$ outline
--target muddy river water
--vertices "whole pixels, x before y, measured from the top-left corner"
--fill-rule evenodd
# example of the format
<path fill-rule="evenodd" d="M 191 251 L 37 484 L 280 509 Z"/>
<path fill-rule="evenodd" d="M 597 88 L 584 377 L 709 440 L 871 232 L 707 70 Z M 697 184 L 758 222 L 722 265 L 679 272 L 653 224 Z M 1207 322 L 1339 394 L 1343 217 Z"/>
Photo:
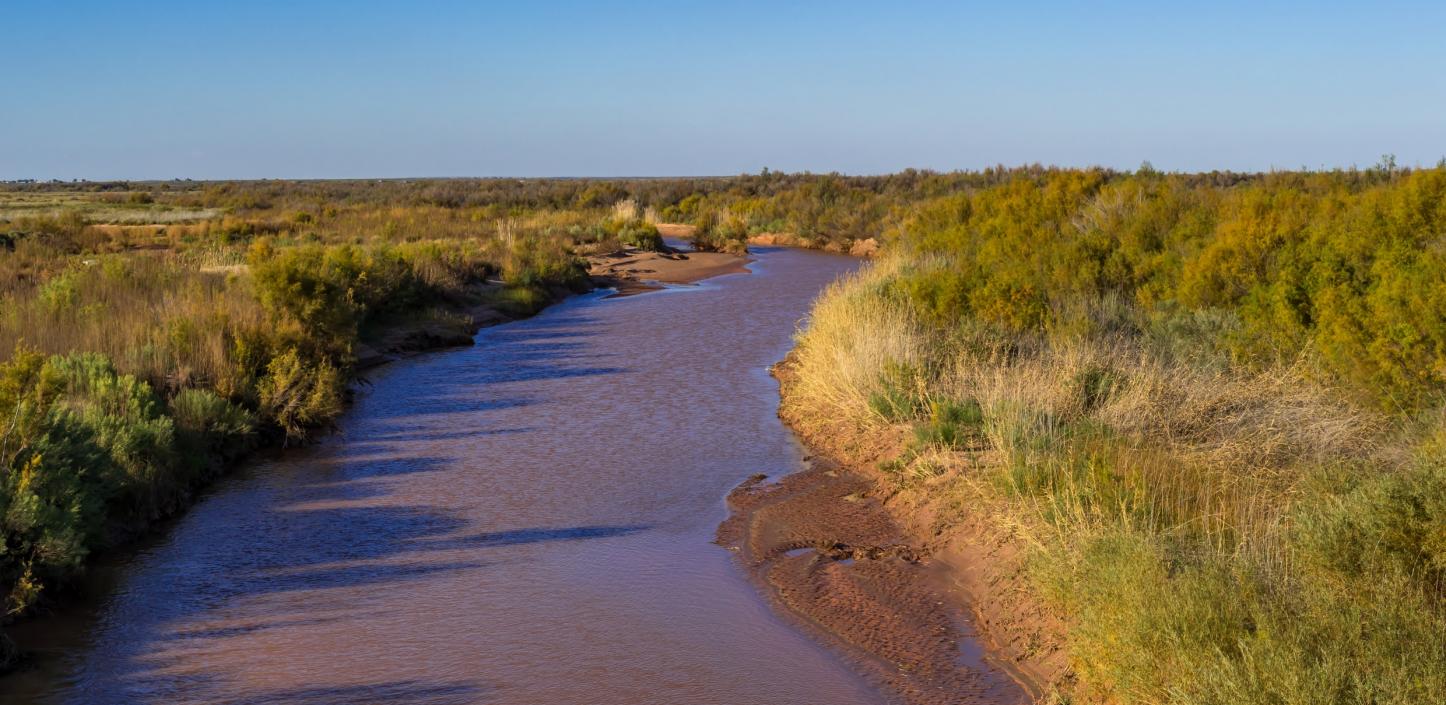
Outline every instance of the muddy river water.
<path fill-rule="evenodd" d="M 814 252 L 764 249 L 750 274 L 724 276 L 697 286 L 609 300 L 601 292 L 572 299 L 528 320 L 483 330 L 472 347 L 421 356 L 377 369 L 334 435 L 313 446 L 258 459 L 223 481 L 161 536 L 100 570 L 106 587 L 78 613 L 23 625 L 17 637 L 40 655 L 26 672 L 0 680 L 0 703 L 280 703 L 284 705 L 523 703 L 677 703 L 846 705 L 880 700 L 843 662 L 774 615 L 725 550 L 711 543 L 729 490 L 752 473 L 781 474 L 798 468 L 803 451 L 776 417 L 777 387 L 765 368 L 782 357 L 813 296 L 858 261 Z"/>

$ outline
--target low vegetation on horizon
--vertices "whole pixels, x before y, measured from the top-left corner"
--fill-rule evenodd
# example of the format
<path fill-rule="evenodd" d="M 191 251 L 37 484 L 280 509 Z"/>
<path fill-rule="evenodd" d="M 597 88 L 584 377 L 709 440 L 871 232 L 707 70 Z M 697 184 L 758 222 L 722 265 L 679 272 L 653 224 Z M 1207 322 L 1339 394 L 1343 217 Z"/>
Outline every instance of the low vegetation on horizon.
<path fill-rule="evenodd" d="M 1374 169 L 1322 172 L 1176 174 L 1034 167 L 951 173 L 912 171 L 878 177 L 768 173 L 728 178 L 85 183 L 0 185 L 0 597 L 6 618 L 23 614 L 79 571 L 88 555 L 183 507 L 196 488 L 250 448 L 323 430 L 342 409 L 361 345 L 401 318 L 456 322 L 459 309 L 487 302 L 522 316 L 587 285 L 581 256 L 618 247 L 662 248 L 657 223 L 690 223 L 698 249 L 741 251 L 751 236 L 841 252 L 875 239 L 885 248 L 875 263 L 823 294 L 798 342 L 791 416 L 840 437 L 903 428 L 910 441 L 881 468 L 894 485 L 993 526 L 1025 549 L 1031 594 L 1061 617 L 1074 680 L 1062 697 L 1132 703 L 1421 703 L 1446 690 L 1446 169 L 1407 170 L 1385 163 Z"/>

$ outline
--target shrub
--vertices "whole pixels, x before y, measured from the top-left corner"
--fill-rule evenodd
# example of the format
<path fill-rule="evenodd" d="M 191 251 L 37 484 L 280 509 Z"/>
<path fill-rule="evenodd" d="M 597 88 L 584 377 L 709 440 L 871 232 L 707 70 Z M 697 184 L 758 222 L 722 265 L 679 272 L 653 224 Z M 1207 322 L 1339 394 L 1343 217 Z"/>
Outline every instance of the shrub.
<path fill-rule="evenodd" d="M 203 463 L 211 458 L 230 459 L 245 449 L 256 428 L 256 419 L 252 413 L 226 400 L 210 390 L 188 388 L 180 391 L 169 400 L 169 410 L 187 459 L 195 463 Z"/>
<path fill-rule="evenodd" d="M 627 199 L 613 204 L 610 215 L 597 226 L 603 237 L 615 240 L 621 245 L 646 251 L 661 251 L 666 250 L 665 244 L 654 222 L 645 216 L 635 200 Z"/>
<path fill-rule="evenodd" d="M 662 237 L 655 225 L 641 220 L 637 220 L 620 225 L 617 229 L 615 235 L 619 242 L 626 246 L 646 251 L 664 251 L 666 247 Z"/>
<path fill-rule="evenodd" d="M 45 374 L 54 375 L 59 394 L 51 408 L 51 413 L 65 417 L 67 423 L 76 423 L 89 429 L 98 445 L 107 451 L 112 466 L 118 473 L 124 496 L 118 499 L 132 503 L 122 509 L 125 513 L 154 516 L 160 512 L 168 494 L 176 489 L 174 424 L 164 413 L 164 407 L 148 385 L 129 375 L 119 375 L 106 357 L 93 353 L 78 353 L 47 359 Z"/>
<path fill-rule="evenodd" d="M 177 488 L 174 428 L 149 386 L 127 375 L 119 375 L 105 358 L 91 353 L 48 357 L 22 351 L 0 366 L 0 407 L 10 422 L 0 440 L 0 508 L 5 550 L 0 556 L 0 582 L 9 592 L 7 609 L 11 614 L 27 609 L 39 595 L 40 586 L 63 579 L 77 570 L 89 551 L 104 540 L 107 517 L 153 516 L 166 508 Z"/>
<path fill-rule="evenodd" d="M 270 360 L 265 375 L 258 383 L 259 400 L 262 412 L 284 430 L 289 439 L 303 438 L 309 429 L 332 420 L 341 412 L 345 391 L 340 372 L 327 360 L 306 363 L 295 348 L 284 351 Z"/>
<path fill-rule="evenodd" d="M 984 419 L 983 412 L 977 400 L 969 399 L 959 402 L 946 399 L 937 399 L 929 402 L 929 414 L 923 422 L 915 426 L 915 442 L 921 446 L 938 446 L 946 448 L 960 448 L 980 439 Z"/>
<path fill-rule="evenodd" d="M 590 283 L 584 263 L 570 253 L 563 243 L 534 236 L 504 237 L 500 244 L 501 273 L 504 280 L 510 287 L 534 289 L 540 295 L 544 296 L 547 289 L 555 287 L 576 291 L 585 290 Z"/>
<path fill-rule="evenodd" d="M 923 205 L 895 235 L 894 252 L 825 292 L 800 337 L 784 410 L 815 437 L 866 447 L 880 424 L 912 429 L 912 437 L 880 466 L 897 491 L 921 493 L 941 512 L 982 510 L 971 517 L 1017 539 L 1026 556 L 1028 588 L 1067 625 L 1062 633 L 1081 699 L 1126 703 L 1417 702 L 1446 687 L 1446 486 L 1440 440 L 1418 429 L 1440 423 L 1434 409 L 1446 401 L 1435 375 L 1434 336 L 1446 326 L 1429 293 L 1444 267 L 1417 245 L 1401 248 L 1385 240 L 1417 241 L 1446 219 L 1439 208 L 1394 192 L 1429 185 L 1294 177 L 1218 190 L 1159 173 L 1139 181 L 1089 174 L 1054 173 L 1024 177 Z M 1355 208 L 1365 222 L 1414 221 L 1373 239 L 1342 213 Z M 1384 330 L 1363 330 L 1363 321 L 1391 321 Z M 990 453 L 949 453 L 977 445 Z M 967 522 L 945 513 L 936 523 Z"/>
<path fill-rule="evenodd" d="M 1360 579 L 1379 574 L 1394 574 L 1414 577 L 1439 597 L 1446 597 L 1446 486 L 1446 464 L 1434 456 L 1422 460 L 1401 471 L 1381 474 L 1357 467 L 1346 467 L 1319 474 L 1298 510 L 1295 537 L 1301 560 L 1312 568 L 1349 579 Z"/>
<path fill-rule="evenodd" d="M 695 221 L 695 231 L 692 237 L 692 244 L 695 250 L 702 252 L 726 252 L 738 254 L 746 253 L 749 234 L 748 225 L 742 217 L 730 212 L 719 215 L 707 214 Z"/>

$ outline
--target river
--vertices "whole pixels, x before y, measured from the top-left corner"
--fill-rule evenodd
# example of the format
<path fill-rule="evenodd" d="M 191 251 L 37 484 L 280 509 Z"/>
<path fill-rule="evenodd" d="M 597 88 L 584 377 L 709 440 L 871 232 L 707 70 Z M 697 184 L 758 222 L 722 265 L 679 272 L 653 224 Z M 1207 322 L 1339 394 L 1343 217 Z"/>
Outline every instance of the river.
<path fill-rule="evenodd" d="M 584 703 L 855 704 L 881 699 L 836 657 L 774 615 L 725 550 L 711 542 L 729 490 L 752 473 L 782 474 L 800 467 L 802 450 L 776 416 L 777 387 L 765 368 L 783 356 L 814 295 L 858 261 L 815 252 L 765 248 L 749 273 L 716 278 L 700 285 L 617 299 L 596 293 L 571 299 L 527 320 L 482 330 L 472 347 L 423 355 L 376 369 L 335 433 L 315 445 L 261 456 L 222 481 L 160 536 L 97 569 L 104 586 L 85 608 L 20 626 L 16 637 L 40 653 L 35 666 L 0 681 L 0 701 L 7 703 L 274 703 L 304 705 L 387 702 L 419 705 Z"/>

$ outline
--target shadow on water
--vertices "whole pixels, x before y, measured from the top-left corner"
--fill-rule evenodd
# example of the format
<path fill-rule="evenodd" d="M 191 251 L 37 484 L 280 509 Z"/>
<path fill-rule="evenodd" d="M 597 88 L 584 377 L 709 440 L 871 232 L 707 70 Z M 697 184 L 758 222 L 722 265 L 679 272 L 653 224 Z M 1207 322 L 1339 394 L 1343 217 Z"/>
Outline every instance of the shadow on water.
<path fill-rule="evenodd" d="M 348 705 L 366 703 L 417 705 L 537 701 L 531 691 L 541 686 L 577 696 L 556 702 L 594 702 L 608 685 L 671 698 L 645 702 L 857 702 L 852 684 L 836 688 L 848 698 L 788 697 L 821 687 L 832 695 L 843 673 L 761 611 L 750 587 L 716 578 L 726 557 L 681 542 L 710 541 L 713 527 L 675 531 L 680 513 L 716 514 L 719 494 L 738 472 L 795 461 L 795 450 L 777 423 L 762 373 L 725 379 L 711 360 L 737 370 L 759 365 L 758 346 L 785 346 L 807 296 L 848 265 L 831 260 L 807 277 L 791 277 L 781 259 L 774 274 L 733 281 L 728 296 L 639 299 L 625 305 L 580 296 L 527 321 L 484 329 L 470 349 L 429 355 L 383 367 L 339 424 L 344 431 L 307 447 L 263 452 L 216 486 L 166 533 L 106 562 L 88 605 L 59 627 L 31 624 L 44 661 L 18 689 L 0 683 L 0 703 Z M 659 418 L 654 432 L 608 434 L 608 419 L 642 409 Z M 690 562 L 655 566 L 651 552 L 684 546 Z M 688 445 L 697 433 L 749 439 L 747 443 Z M 631 502 L 633 483 L 649 494 L 640 506 L 614 512 L 612 497 Z M 705 414 L 689 399 L 701 394 L 717 400 L 717 411 Z M 682 680 L 699 683 L 701 698 L 676 697 Z M 558 434 L 576 415 L 587 433 Z M 706 325 L 720 305 L 731 325 Z M 556 674 L 564 667 L 584 674 L 576 684 Z M 607 572 L 580 579 L 596 562 Z M 657 326 L 658 316 L 672 316 L 677 325 Z M 630 619 L 636 613 L 670 619 Z"/>
<path fill-rule="evenodd" d="M 485 689 L 476 683 L 464 682 L 449 682 L 395 681 L 372 685 L 282 690 L 259 693 L 240 699 L 225 699 L 214 701 L 219 705 L 248 705 L 264 703 L 275 705 L 371 705 L 377 703 L 389 703 L 397 705 L 461 705 L 467 703 L 485 702 Z"/>
<path fill-rule="evenodd" d="M 166 687 L 149 688 L 147 683 L 136 683 L 136 695 L 141 695 L 141 702 L 156 702 L 206 703 L 210 705 L 408 705 L 471 705 L 488 702 L 495 688 L 476 681 L 451 680 L 447 681 L 399 680 L 364 685 L 311 687 L 287 689 L 254 690 L 241 698 L 227 692 L 227 688 L 213 677 L 201 675 L 185 679 L 184 683 Z M 122 697 L 117 693 L 106 693 L 86 702 L 107 705 L 131 702 L 135 696 Z"/>
<path fill-rule="evenodd" d="M 365 436 L 365 441 L 373 442 L 388 441 L 443 441 L 482 437 L 533 433 L 538 431 L 539 427 L 527 427 L 488 429 L 467 429 L 452 431 L 437 431 L 425 430 L 419 425 L 398 426 L 396 432 L 368 432 Z M 351 447 L 354 452 L 361 445 Z M 345 438 L 344 430 L 340 435 Z M 378 448 L 385 447 L 377 443 Z"/>
<path fill-rule="evenodd" d="M 621 536 L 649 529 L 645 525 L 536 527 L 465 533 L 468 522 L 449 514 L 418 506 L 300 509 L 284 506 L 268 509 L 248 536 L 213 542 L 203 561 L 168 559 L 175 569 L 164 577 L 164 585 L 146 584 L 132 587 L 153 593 L 150 613 L 131 627 L 105 681 L 122 686 L 103 693 L 89 692 L 82 682 L 82 698 L 71 702 L 102 703 L 199 702 L 240 703 L 419 703 L 440 704 L 486 701 L 483 687 L 473 682 L 437 683 L 410 681 L 361 686 L 256 692 L 249 688 L 238 688 L 249 695 L 235 698 L 238 687 L 218 674 L 189 671 L 190 653 L 225 640 L 252 637 L 263 631 L 281 628 L 316 628 L 366 612 L 382 588 L 393 589 L 437 574 L 476 569 L 527 559 L 525 555 L 489 556 L 489 552 L 527 544 L 583 541 Z M 303 487 L 303 495 L 355 496 L 349 482 Z"/>
<path fill-rule="evenodd" d="M 277 629 L 309 629 L 353 618 L 385 591 L 440 574 L 477 570 L 526 559 L 528 553 L 495 553 L 517 546 L 605 539 L 647 530 L 645 525 L 526 526 L 481 532 L 466 518 L 430 505 L 388 503 L 407 489 L 409 475 L 455 469 L 456 460 L 417 452 L 435 442 L 526 433 L 534 429 L 509 427 L 438 430 L 433 422 L 405 418 L 449 414 L 476 414 L 525 406 L 536 402 L 503 385 L 626 372 L 624 368 L 592 364 L 581 338 L 597 334 L 598 325 L 583 315 L 531 320 L 527 329 L 494 328 L 478 343 L 486 348 L 487 363 L 446 365 L 445 384 L 430 380 L 416 386 L 417 394 L 366 404 L 367 432 L 353 440 L 343 433 L 308 447 L 262 454 L 268 459 L 221 484 L 174 528 L 182 540 L 155 539 L 130 556 L 116 555 L 116 564 L 137 564 L 140 570 L 120 571 L 98 591 L 105 602 L 126 594 L 143 594 L 143 610 L 105 615 L 121 624 L 121 638 L 112 637 L 101 670 L 74 673 L 65 701 L 93 703 L 185 702 L 331 704 L 375 702 L 447 704 L 485 700 L 483 687 L 474 682 L 398 681 L 373 685 L 250 692 L 244 697 L 220 674 L 191 672 L 188 653 Z M 38 668 L 62 668 L 66 653 L 88 639 L 104 610 L 98 599 L 79 620 L 80 632 L 49 643 Z M 166 565 L 164 573 L 146 565 Z"/>
<path fill-rule="evenodd" d="M 367 500 L 388 496 L 398 486 L 362 481 L 375 475 L 363 475 L 351 480 L 302 484 L 290 488 L 288 502 L 259 509 L 245 499 L 251 530 L 244 536 L 194 536 L 206 546 L 173 547 L 187 560 L 176 563 L 178 569 L 164 577 L 164 591 L 177 595 L 164 623 L 181 624 L 216 605 L 242 598 L 298 591 L 320 591 L 403 582 L 444 572 L 483 568 L 496 562 L 482 551 L 488 549 L 543 542 L 565 542 L 621 536 L 648 529 L 645 525 L 593 525 L 550 527 L 529 527 L 487 532 L 465 532 L 472 522 L 454 514 L 421 505 L 343 506 L 312 507 L 308 505 Z M 389 476 L 429 469 L 442 461 L 416 458 L 368 466 Z M 232 507 L 219 507 L 215 534 L 228 534 L 225 520 Z M 312 607 L 326 598 L 320 593 L 309 602 Z"/>
<path fill-rule="evenodd" d="M 483 358 L 467 357 L 464 364 L 456 362 L 435 367 L 432 374 L 445 374 L 446 384 L 419 384 L 417 396 L 408 397 L 405 402 L 367 407 L 367 417 L 373 419 L 466 414 L 524 407 L 538 402 L 513 386 L 524 388 L 534 382 L 622 374 L 634 371 L 629 368 L 597 363 L 609 355 L 585 352 L 594 346 L 584 339 L 601 334 L 605 327 L 594 318 L 577 312 L 553 317 L 530 319 L 523 325 L 485 329 L 476 337 L 476 345 L 486 350 Z"/>
<path fill-rule="evenodd" d="M 626 525 L 622 526 L 585 526 L 550 529 L 523 529 L 476 534 L 455 539 L 425 542 L 429 548 L 439 549 L 510 546 L 542 542 L 579 540 L 583 539 L 606 538 L 625 535 L 648 529 L 648 525 Z"/>

